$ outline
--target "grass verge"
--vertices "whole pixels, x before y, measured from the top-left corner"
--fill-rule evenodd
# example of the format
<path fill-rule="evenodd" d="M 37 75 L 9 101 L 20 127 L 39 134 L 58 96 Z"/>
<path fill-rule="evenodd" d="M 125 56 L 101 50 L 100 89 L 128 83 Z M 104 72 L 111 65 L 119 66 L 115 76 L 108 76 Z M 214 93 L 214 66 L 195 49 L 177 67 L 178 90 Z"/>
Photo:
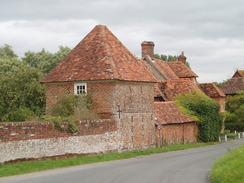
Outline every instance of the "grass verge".
<path fill-rule="evenodd" d="M 134 151 L 130 152 L 116 153 L 105 154 L 92 156 L 84 156 L 76 158 L 69 159 L 55 160 L 41 161 L 37 161 L 18 163 L 10 165 L 0 165 L 0 177 L 15 175 L 34 172 L 51 169 L 67 167 L 71 166 L 87 164 L 107 161 L 125 159 L 136 157 L 136 156 L 147 155 L 166 152 L 172 151 L 183 150 L 193 148 L 216 144 L 217 143 L 196 143 L 192 144 L 176 145 L 166 146 L 161 148 L 157 148 L 141 150 Z"/>
<path fill-rule="evenodd" d="M 232 150 L 227 154 L 223 157 L 216 161 L 213 166 L 211 171 L 210 176 L 211 183 L 244 183 L 244 146 L 240 146 L 239 148 Z"/>

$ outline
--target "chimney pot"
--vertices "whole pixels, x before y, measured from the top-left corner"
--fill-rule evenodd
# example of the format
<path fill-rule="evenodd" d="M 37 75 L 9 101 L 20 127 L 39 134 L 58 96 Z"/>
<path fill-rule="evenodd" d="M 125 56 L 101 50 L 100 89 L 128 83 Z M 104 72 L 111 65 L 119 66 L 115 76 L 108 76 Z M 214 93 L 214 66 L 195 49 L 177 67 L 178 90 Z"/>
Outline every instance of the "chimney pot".
<path fill-rule="evenodd" d="M 186 59 L 188 58 L 184 56 L 184 51 L 182 51 L 180 56 L 178 57 L 178 61 L 182 61 L 185 65 L 186 63 Z"/>
<path fill-rule="evenodd" d="M 154 46 L 155 46 L 154 42 L 150 41 L 144 41 L 141 43 L 142 53 L 142 59 L 147 55 L 151 57 L 152 60 L 154 57 Z"/>

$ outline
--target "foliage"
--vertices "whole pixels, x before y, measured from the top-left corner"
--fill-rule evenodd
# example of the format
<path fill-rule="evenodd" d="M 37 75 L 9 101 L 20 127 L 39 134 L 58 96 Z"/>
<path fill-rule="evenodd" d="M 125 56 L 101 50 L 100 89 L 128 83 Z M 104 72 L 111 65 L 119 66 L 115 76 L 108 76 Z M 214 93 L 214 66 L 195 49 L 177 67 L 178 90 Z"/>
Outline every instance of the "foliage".
<path fill-rule="evenodd" d="M 221 82 L 212 82 L 218 87 L 220 87 L 224 85 L 227 81 L 225 80 Z"/>
<path fill-rule="evenodd" d="M 176 104 L 178 104 L 183 110 L 186 114 L 194 118 L 198 118 L 199 134 L 199 140 L 206 142 L 217 141 L 222 127 L 222 118 L 219 112 L 220 108 L 219 104 L 215 101 L 211 99 L 201 92 L 200 91 L 196 91 L 193 93 L 189 93 L 177 96 L 176 99 Z"/>
<path fill-rule="evenodd" d="M 244 131 L 244 123 L 225 123 L 225 129 L 227 129 L 233 132 L 235 131 L 242 132 Z"/>
<path fill-rule="evenodd" d="M 134 151 L 130 152 L 114 153 L 106 154 L 91 156 L 82 156 L 75 158 L 57 160 L 41 161 L 37 161 L 18 163 L 10 165 L 0 165 L 0 177 L 2 177 L 21 174 L 40 171 L 45 170 L 58 168 L 71 166 L 101 162 L 116 160 L 123 159 L 133 158 L 138 156 L 147 155 L 167 152 L 187 149 L 200 147 L 209 145 L 213 145 L 213 143 L 197 143 L 195 144 L 190 144 L 176 145 L 166 146 L 161 148 L 157 148 L 141 150 Z"/>
<path fill-rule="evenodd" d="M 70 48 L 61 46 L 59 47 L 59 51 L 53 54 L 49 52 L 44 49 L 41 50 L 43 51 L 37 52 L 33 52 L 29 51 L 25 53 L 25 55 L 22 59 L 23 63 L 24 62 L 31 67 L 36 68 L 40 70 L 46 74 L 52 70 L 60 61 L 64 59 L 64 58 L 71 50 Z"/>
<path fill-rule="evenodd" d="M 162 60 L 168 62 L 173 62 L 178 60 L 178 56 L 174 55 L 175 56 L 171 55 L 167 55 L 159 54 L 161 55 L 157 54 L 154 54 L 154 57 L 157 59 Z M 190 65 L 189 62 L 186 62 L 186 64 L 190 69 Z"/>
<path fill-rule="evenodd" d="M 0 48 L 0 57 L 3 58 L 3 57 L 6 58 L 13 58 L 17 59 L 18 57 L 14 52 L 11 46 L 7 44 L 6 44 L 1 47 Z"/>
<path fill-rule="evenodd" d="M 244 168 L 243 170 L 244 164 L 244 146 L 241 146 L 236 149 L 232 150 L 226 155 L 215 162 L 213 166 L 211 171 L 210 176 L 211 183 L 243 183 L 244 181 Z"/>
<path fill-rule="evenodd" d="M 154 57 L 161 60 L 168 62 L 173 62 L 178 60 L 178 56 L 177 56 L 173 55 L 175 56 L 171 55 L 166 55 L 160 54 L 162 55 L 156 54 L 155 53 Z"/>
<path fill-rule="evenodd" d="M 226 129 L 233 130 L 233 131 L 235 130 L 240 131 L 238 130 L 243 130 L 244 122 L 244 91 L 240 91 L 242 92 L 238 92 L 236 96 L 232 96 L 228 97 L 226 104 L 226 110 L 227 112 L 225 113 L 226 117 L 225 121 L 226 125 Z M 235 128 L 237 129 L 234 129 Z"/>
<path fill-rule="evenodd" d="M 44 86 L 39 83 L 43 76 L 43 73 L 37 70 L 38 69 L 31 68 L 26 65 L 22 62 L 16 58 L 16 54 L 12 50 L 8 50 L 12 47 L 6 47 L 8 48 L 0 58 L 0 104 L 1 102 L 0 109 L 0 122 L 5 121 L 23 121 L 26 119 L 30 118 L 34 115 L 40 115 L 44 112 L 45 108 L 45 99 Z M 0 49 L 1 50 L 7 46 L 2 46 Z"/>
<path fill-rule="evenodd" d="M 54 127 L 58 129 L 63 131 L 67 131 L 71 133 L 75 133 L 78 131 L 78 127 L 75 124 L 82 120 L 86 120 L 99 119 L 97 113 L 93 111 L 91 107 L 92 107 L 93 103 L 91 95 L 87 94 L 74 95 L 68 94 L 70 95 L 63 95 L 58 99 L 57 103 L 53 105 L 50 111 L 50 116 L 44 116 L 45 120 L 54 122 Z M 65 121 L 68 122 L 68 127 L 66 128 L 60 124 Z"/>

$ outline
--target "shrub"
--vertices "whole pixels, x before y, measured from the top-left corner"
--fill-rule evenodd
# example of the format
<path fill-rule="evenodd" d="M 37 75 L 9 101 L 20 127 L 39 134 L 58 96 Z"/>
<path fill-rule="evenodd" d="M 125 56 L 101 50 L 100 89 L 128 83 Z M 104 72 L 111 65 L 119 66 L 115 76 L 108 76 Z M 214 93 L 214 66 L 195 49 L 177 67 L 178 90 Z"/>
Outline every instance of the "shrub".
<path fill-rule="evenodd" d="M 77 133 L 79 129 L 75 124 L 82 120 L 87 120 L 98 119 L 99 117 L 97 113 L 93 111 L 91 107 L 92 107 L 93 104 L 91 95 L 87 94 L 81 94 L 79 95 L 64 95 L 60 97 L 57 103 L 53 105 L 50 111 L 50 116 L 44 116 L 45 120 L 54 122 L 54 127 L 58 129 L 63 131 L 67 131 L 71 133 Z M 60 123 L 66 121 L 64 122 L 68 122 L 68 127 L 63 127 Z"/>
<path fill-rule="evenodd" d="M 32 118 L 33 118 L 34 114 L 35 113 L 31 110 L 27 108 L 18 108 L 20 109 L 16 109 L 11 111 L 3 117 L 3 121 L 19 122 L 28 120 Z"/>
<path fill-rule="evenodd" d="M 204 142 L 217 141 L 218 137 L 219 137 L 222 126 L 222 117 L 220 113 L 219 114 L 220 108 L 219 104 L 215 101 L 211 99 L 201 92 L 200 91 L 196 91 L 193 93 L 189 93 L 177 96 L 176 99 L 176 104 L 178 104 L 183 110 L 186 114 L 195 119 L 198 119 L 197 122 L 199 129 L 199 140 L 203 141 Z"/>
<path fill-rule="evenodd" d="M 236 131 L 240 132 L 244 132 L 244 123 L 226 123 L 225 126 L 225 128 L 231 131 L 232 132 Z"/>

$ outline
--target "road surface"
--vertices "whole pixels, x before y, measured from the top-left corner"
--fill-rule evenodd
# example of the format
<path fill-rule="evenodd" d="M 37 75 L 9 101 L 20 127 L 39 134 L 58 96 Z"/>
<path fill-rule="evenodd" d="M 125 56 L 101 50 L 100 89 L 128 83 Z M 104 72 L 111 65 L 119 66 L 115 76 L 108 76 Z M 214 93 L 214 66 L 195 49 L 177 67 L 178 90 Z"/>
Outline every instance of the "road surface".
<path fill-rule="evenodd" d="M 232 141 L 226 143 L 210 146 L 198 148 L 179 151 L 158 154 L 138 157 L 130 159 L 107 162 L 84 165 L 47 171 L 16 176 L 0 178 L 0 183 L 209 183 L 208 176 L 213 162 L 220 157 L 227 153 L 229 149 L 235 148 L 241 145 L 244 145 L 244 138 L 238 140 Z"/>

